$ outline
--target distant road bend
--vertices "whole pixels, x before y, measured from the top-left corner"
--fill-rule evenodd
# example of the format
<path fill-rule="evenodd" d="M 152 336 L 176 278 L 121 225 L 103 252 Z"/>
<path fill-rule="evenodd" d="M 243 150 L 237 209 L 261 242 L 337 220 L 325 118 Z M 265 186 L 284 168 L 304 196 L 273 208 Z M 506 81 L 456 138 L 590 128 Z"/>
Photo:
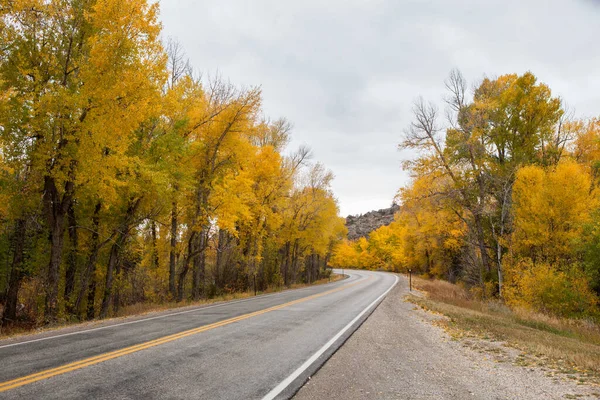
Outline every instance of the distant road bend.
<path fill-rule="evenodd" d="M 179 311 L 171 311 L 139 319 L 130 319 L 117 323 L 107 322 L 89 329 L 53 331 L 18 339 L 0 341 L 0 399 L 24 399 L 33 398 L 70 399 L 90 398 L 99 399 L 281 399 L 291 397 L 368 316 L 399 280 L 392 274 L 364 271 L 346 271 L 348 279 L 327 284 Z"/>

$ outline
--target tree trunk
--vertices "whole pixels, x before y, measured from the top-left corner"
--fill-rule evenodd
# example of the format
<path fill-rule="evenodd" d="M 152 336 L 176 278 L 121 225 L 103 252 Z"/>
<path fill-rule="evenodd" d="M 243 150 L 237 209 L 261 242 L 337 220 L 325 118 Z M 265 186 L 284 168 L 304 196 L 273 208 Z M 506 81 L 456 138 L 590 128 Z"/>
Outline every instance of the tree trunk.
<path fill-rule="evenodd" d="M 122 275 L 122 266 L 121 253 L 120 248 L 116 255 L 115 273 L 114 274 L 117 279 L 117 284 L 113 291 L 113 297 L 112 301 L 113 309 L 113 315 L 117 316 L 121 303 L 121 298 L 120 296 L 121 292 L 121 288 L 123 280 Z M 124 241 L 121 247 L 126 243 Z"/>
<path fill-rule="evenodd" d="M 197 254 L 192 257 L 192 298 L 195 302 L 199 299 L 200 291 L 200 256 Z M 195 253 L 199 247 L 199 243 L 195 243 L 194 248 Z M 201 232 L 200 237 L 204 236 Z"/>
<path fill-rule="evenodd" d="M 128 237 L 134 217 L 141 201 L 141 198 L 134 201 L 130 202 L 123 223 L 120 227 L 119 233 L 115 242 L 111 247 L 107 268 L 105 289 L 102 304 L 100 315 L 100 318 L 105 318 L 108 314 L 111 302 L 113 301 L 113 288 L 115 271 L 118 261 L 120 252 Z"/>
<path fill-rule="evenodd" d="M 206 228 L 203 228 L 197 241 L 195 251 L 197 253 L 193 258 L 193 279 L 192 296 L 194 301 L 199 300 L 204 284 L 205 263 L 206 259 L 205 248 L 206 248 L 207 236 L 208 233 Z"/>
<path fill-rule="evenodd" d="M 195 238 L 192 247 L 188 246 L 188 254 L 187 258 L 193 262 L 192 296 L 194 300 L 198 300 L 200 294 L 201 286 L 200 282 L 203 277 L 203 271 L 205 259 L 204 252 L 208 231 L 207 222 L 203 219 L 208 217 L 207 213 L 209 190 L 204 187 L 204 179 L 200 178 L 200 184 L 197 191 L 195 219 L 196 223 L 200 223 L 201 227 L 200 236 Z"/>
<path fill-rule="evenodd" d="M 298 264 L 298 258 L 299 242 L 296 238 L 292 251 L 291 265 L 292 269 L 292 276 L 291 283 L 293 284 L 297 282 Z"/>
<path fill-rule="evenodd" d="M 199 256 L 199 269 L 200 281 L 200 285 L 199 290 L 200 288 L 200 294 L 204 295 L 205 291 L 205 283 L 206 261 L 206 243 L 202 243 L 202 250 Z M 206 237 L 204 237 L 204 241 L 206 241 Z"/>
<path fill-rule="evenodd" d="M 75 303 L 74 310 L 79 313 L 81 312 L 81 305 L 87 289 L 88 292 L 88 303 L 89 303 L 91 293 L 91 317 L 89 316 L 90 304 L 88 306 L 88 319 L 93 319 L 94 315 L 95 289 L 95 271 L 97 258 L 99 250 L 99 213 L 101 209 L 101 204 L 99 201 L 95 207 L 93 216 L 92 217 L 92 233 L 89 253 L 85 269 L 83 272 L 81 279 L 81 286 Z"/>
<path fill-rule="evenodd" d="M 182 269 L 178 277 L 177 296 L 177 302 L 179 302 L 183 301 L 184 295 L 185 285 L 185 281 L 189 267 L 189 261 L 188 257 L 185 257 L 183 263 Z"/>
<path fill-rule="evenodd" d="M 483 270 L 489 273 L 491 270 L 489 258 L 487 251 L 487 247 L 485 243 L 485 236 L 483 228 L 483 221 L 478 211 L 475 215 L 475 225 L 476 233 L 479 249 L 481 254 L 481 258 L 482 266 Z M 481 274 L 480 279 L 483 284 L 483 274 Z"/>
<path fill-rule="evenodd" d="M 107 268 L 105 290 L 100 313 L 100 318 L 105 318 L 108 314 L 109 309 L 112 301 L 113 291 L 114 275 L 114 271 L 118 260 L 118 256 L 120 245 L 120 243 L 114 243 L 111 247 Z M 121 234 L 116 242 L 122 242 L 123 235 Z"/>
<path fill-rule="evenodd" d="M 289 284 L 289 274 L 290 254 L 290 245 L 289 241 L 287 241 L 285 246 L 284 257 L 284 285 L 287 287 Z"/>
<path fill-rule="evenodd" d="M 500 223 L 500 232 L 499 237 L 496 238 L 497 248 L 497 258 L 498 280 L 498 294 L 501 299 L 503 296 L 503 283 L 504 277 L 502 259 L 502 246 L 501 241 L 505 234 L 508 228 L 510 231 L 510 224 L 509 211 L 511 206 L 512 190 L 513 183 L 512 178 L 505 187 L 502 198 L 502 203 Z"/>
<path fill-rule="evenodd" d="M 176 288 L 175 284 L 176 266 L 176 258 L 177 236 L 178 227 L 177 212 L 177 203 L 173 201 L 172 205 L 171 220 L 170 245 L 169 266 L 169 291 L 173 299 L 176 297 Z"/>
<path fill-rule="evenodd" d="M 194 245 L 196 237 L 196 232 L 192 232 L 188 241 L 188 247 L 187 254 L 185 255 L 182 268 L 178 276 L 177 298 L 177 302 L 183 301 L 184 295 L 185 285 L 185 281 L 187 274 L 189 270 L 190 258 L 194 251 Z"/>
<path fill-rule="evenodd" d="M 57 190 L 54 178 L 46 176 L 44 184 L 44 191 L 43 200 L 47 223 L 50 230 L 49 240 L 50 242 L 50 256 L 46 286 L 45 311 L 45 318 L 48 323 L 56 320 L 58 309 L 58 298 L 59 276 L 60 267 L 62 259 L 65 225 L 65 218 L 72 201 L 74 186 L 73 182 L 69 182 L 65 183 L 64 193 L 61 197 Z"/>
<path fill-rule="evenodd" d="M 425 253 L 426 258 L 425 273 L 427 274 L 430 272 L 431 268 L 431 259 L 429 251 L 428 246 L 426 246 Z"/>
<path fill-rule="evenodd" d="M 72 202 L 67 213 L 68 221 L 68 233 L 70 241 L 70 246 L 66 273 L 65 276 L 65 286 L 63 296 L 68 312 L 71 313 L 76 310 L 70 302 L 70 298 L 75 286 L 75 277 L 77 269 L 78 257 L 78 233 L 75 212 L 73 204 Z"/>
<path fill-rule="evenodd" d="M 91 251 L 88 261 L 87 269 L 88 273 L 88 278 L 84 286 L 82 285 L 80 292 L 80 296 L 78 296 L 76 307 L 76 310 L 79 310 L 86 288 L 87 288 L 88 292 L 88 300 L 86 317 L 89 320 L 93 319 L 95 315 L 95 310 L 96 284 L 96 279 L 95 275 L 97 258 L 99 250 L 98 246 L 95 246 Z"/>
<path fill-rule="evenodd" d="M 86 316 L 87 320 L 92 320 L 95 316 L 95 303 L 97 283 L 95 276 L 95 260 L 94 260 L 91 277 L 89 284 L 88 291 L 87 309 Z"/>
<path fill-rule="evenodd" d="M 225 259 L 225 254 L 227 235 L 226 231 L 222 229 L 219 229 L 219 233 L 218 238 L 216 259 L 215 268 L 215 283 L 218 288 L 221 288 L 222 281 L 221 276 Z"/>
<path fill-rule="evenodd" d="M 157 240 L 157 235 L 156 222 L 153 220 L 151 223 L 152 248 L 153 255 L 152 263 L 153 261 L 153 267 L 157 269 L 159 268 L 159 256 Z"/>
<path fill-rule="evenodd" d="M 16 222 L 14 238 L 14 251 L 12 265 L 9 280 L 6 302 L 2 318 L 2 324 L 16 320 L 16 311 L 18 300 L 18 294 L 23 276 L 24 251 L 26 235 L 26 221 L 23 219 L 18 219 Z"/>
<path fill-rule="evenodd" d="M 502 251 L 500 242 L 498 240 L 497 247 L 498 245 L 497 254 L 497 259 L 498 267 L 497 265 L 498 273 L 498 283 L 499 297 L 502 298 L 503 296 L 503 276 L 502 255 Z"/>

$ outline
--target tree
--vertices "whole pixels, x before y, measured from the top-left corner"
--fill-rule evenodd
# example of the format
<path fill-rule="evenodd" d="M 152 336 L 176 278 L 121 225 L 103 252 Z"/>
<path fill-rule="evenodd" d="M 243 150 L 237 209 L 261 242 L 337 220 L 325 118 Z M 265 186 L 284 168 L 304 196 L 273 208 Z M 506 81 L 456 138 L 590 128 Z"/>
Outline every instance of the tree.
<path fill-rule="evenodd" d="M 453 188 L 442 193 L 458 208 L 467 211 L 466 215 L 459 214 L 464 218 L 477 245 L 477 257 L 480 263 L 479 281 L 483 283 L 485 276 L 492 273 L 491 254 L 495 253 L 498 293 L 502 293 L 503 273 L 502 258 L 505 252 L 502 242 L 511 229 L 509 215 L 512 187 L 516 170 L 525 163 L 539 163 L 545 165 L 558 162 L 565 148 L 565 136 L 559 125 L 563 112 L 560 100 L 552 97 L 550 89 L 529 72 L 522 75 L 504 75 L 493 80 L 485 78 L 475 91 L 471 102 L 467 97 L 465 80 L 459 72 L 453 70 L 446 82 L 449 126 L 445 136 L 441 135 L 442 129 L 439 125 L 437 109 L 421 100 L 416 103 L 414 109 L 415 120 L 407 132 L 401 147 L 421 150 L 423 156 L 406 164 L 418 176 L 428 174 L 443 174 Z"/>
<path fill-rule="evenodd" d="M 581 235 L 585 224 L 591 221 L 592 212 L 598 207 L 598 199 L 596 191 L 590 191 L 592 185 L 590 176 L 583 167 L 571 161 L 565 161 L 548 171 L 538 166 L 523 167 L 518 171 L 513 191 L 513 208 L 514 228 L 509 243 L 514 255 L 530 258 L 534 262 L 546 262 L 554 265 L 567 264 L 575 261 L 575 242 Z"/>
<path fill-rule="evenodd" d="M 310 283 L 322 277 L 334 245 L 346 234 L 330 184 L 333 175 L 318 163 L 309 164 L 310 150 L 287 151 L 292 125 L 284 119 L 270 120 L 262 114 L 260 89 L 241 89 L 222 79 L 205 79 L 195 74 L 181 45 L 170 39 L 163 45 L 159 39 L 158 4 L 142 0 L 24 0 L 5 3 L 0 8 L 0 207 L 0 303 L 4 304 L 3 323 L 44 323 L 120 315 L 124 307 L 137 303 L 192 300 L 251 289 L 260 290 L 298 282 Z"/>
<path fill-rule="evenodd" d="M 50 234 L 50 250 L 46 291 L 46 313 L 49 320 L 55 319 L 58 311 L 59 272 L 63 253 L 63 238 L 78 187 L 92 181 L 111 187 L 114 174 L 99 176 L 108 172 L 102 166 L 113 169 L 120 167 L 134 130 L 148 115 L 157 99 L 164 75 L 164 59 L 158 37 L 160 26 L 157 20 L 157 6 L 141 1 L 77 1 L 43 2 L 31 0 L 16 3 L 3 14 L 4 26 L 2 42 L 7 54 L 2 59 L 3 90 L 10 93 L 8 119 L 3 120 L 3 147 L 31 171 L 30 178 L 43 194 L 44 215 Z"/>

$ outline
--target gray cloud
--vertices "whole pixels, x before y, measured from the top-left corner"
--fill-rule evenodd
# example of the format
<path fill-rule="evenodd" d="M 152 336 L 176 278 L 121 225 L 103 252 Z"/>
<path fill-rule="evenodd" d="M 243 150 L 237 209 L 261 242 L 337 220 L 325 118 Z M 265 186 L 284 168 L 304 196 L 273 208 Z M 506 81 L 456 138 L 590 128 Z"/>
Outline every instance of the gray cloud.
<path fill-rule="evenodd" d="M 484 77 L 531 70 L 582 116 L 600 115 L 600 54 L 597 50 L 597 39 L 600 35 L 600 2 L 596 0 L 561 1 L 557 0 L 450 1 L 340 0 L 291 2 L 259 0 L 252 1 L 232 0 L 162 0 L 161 5 L 165 35 L 181 40 L 195 68 L 208 73 L 218 72 L 236 84 L 263 87 L 265 113 L 274 118 L 285 116 L 295 124 L 293 145 L 304 143 L 312 147 L 316 158 L 333 170 L 336 176 L 334 186 L 343 214 L 364 212 L 389 205 L 398 188 L 409 180 L 400 168 L 401 159 L 411 156 L 395 150 L 403 129 L 409 124 L 412 101 L 420 94 L 437 102 L 443 94 L 443 81 L 451 68 L 458 67 L 472 83 Z"/>

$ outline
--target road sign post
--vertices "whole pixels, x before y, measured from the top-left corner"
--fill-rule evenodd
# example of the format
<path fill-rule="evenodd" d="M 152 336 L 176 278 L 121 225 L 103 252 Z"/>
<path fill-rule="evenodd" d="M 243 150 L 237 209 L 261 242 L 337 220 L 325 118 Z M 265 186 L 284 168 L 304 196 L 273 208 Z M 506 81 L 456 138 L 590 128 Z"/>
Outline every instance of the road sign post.
<path fill-rule="evenodd" d="M 412 270 L 410 269 L 408 270 L 409 274 L 409 291 L 412 291 Z"/>

